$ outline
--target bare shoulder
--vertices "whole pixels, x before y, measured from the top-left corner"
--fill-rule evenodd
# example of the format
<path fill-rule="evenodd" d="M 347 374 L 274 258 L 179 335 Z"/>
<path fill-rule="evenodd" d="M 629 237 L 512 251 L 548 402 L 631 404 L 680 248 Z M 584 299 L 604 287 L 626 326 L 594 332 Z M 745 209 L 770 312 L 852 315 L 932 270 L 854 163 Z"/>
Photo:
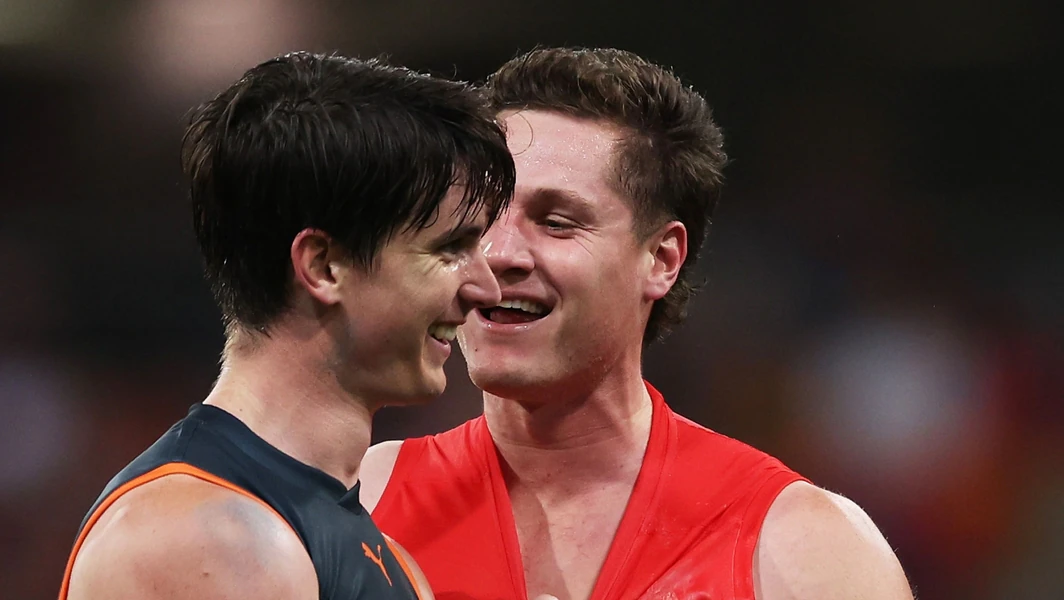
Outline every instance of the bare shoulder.
<path fill-rule="evenodd" d="M 359 471 L 360 491 L 360 501 L 367 511 L 372 513 L 382 496 L 390 478 L 403 444 L 403 440 L 394 440 L 379 443 L 369 448 L 361 463 Z"/>
<path fill-rule="evenodd" d="M 118 600 L 147 599 L 317 599 L 318 587 L 312 562 L 295 532 L 275 513 L 252 498 L 187 475 L 169 475 L 136 488 L 118 499 L 103 515 L 87 535 L 72 568 L 68 600 L 103 598 Z"/>
<path fill-rule="evenodd" d="M 850 500 L 804 482 L 797 482 L 784 489 L 773 503 L 765 518 L 754 559 L 755 594 L 758 600 L 819 600 L 846 599 L 879 600 L 911 600 L 913 596 L 899 562 L 883 535 L 865 512 Z"/>
<path fill-rule="evenodd" d="M 408 570 L 408 574 L 418 592 L 418 596 L 420 600 L 434 600 L 434 595 L 426 577 L 411 555 L 397 542 L 385 534 L 388 543 L 395 553 L 399 555 L 400 560 Z"/>

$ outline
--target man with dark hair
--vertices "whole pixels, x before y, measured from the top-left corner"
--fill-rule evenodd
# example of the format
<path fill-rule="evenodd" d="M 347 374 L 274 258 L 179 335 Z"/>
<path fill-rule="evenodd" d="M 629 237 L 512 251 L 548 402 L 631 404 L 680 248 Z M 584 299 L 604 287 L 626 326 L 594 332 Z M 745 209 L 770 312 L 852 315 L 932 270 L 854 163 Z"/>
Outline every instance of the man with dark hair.
<path fill-rule="evenodd" d="M 478 310 L 458 334 L 473 382 L 484 391 L 484 416 L 440 435 L 374 446 L 363 463 L 364 500 L 382 530 L 395 537 L 419 561 L 439 598 L 680 599 L 911 599 L 906 579 L 889 546 L 862 510 L 844 498 L 815 487 L 774 458 L 678 416 L 641 374 L 643 348 L 682 318 L 692 288 L 689 278 L 719 194 L 725 160 L 720 132 L 704 99 L 666 70 L 622 50 L 543 49 L 512 60 L 492 75 L 487 88 L 506 128 L 518 176 L 514 202 L 484 237 L 484 250 L 503 294 L 497 306 Z"/>
<path fill-rule="evenodd" d="M 224 316 L 227 338 L 221 373 L 209 396 L 110 482 L 83 522 L 65 574 L 60 600 L 214 598 L 267 600 L 431 597 L 421 574 L 400 548 L 381 534 L 359 502 L 358 470 L 370 439 L 371 415 L 383 405 L 421 403 L 442 393 L 446 380 L 443 368 L 458 327 L 473 309 L 497 305 L 501 295 L 480 248 L 480 237 L 510 201 L 516 173 L 503 133 L 482 94 L 471 87 L 371 61 L 295 53 L 260 64 L 194 114 L 184 140 L 182 162 L 190 183 L 195 229 L 205 263 L 206 278 Z"/>

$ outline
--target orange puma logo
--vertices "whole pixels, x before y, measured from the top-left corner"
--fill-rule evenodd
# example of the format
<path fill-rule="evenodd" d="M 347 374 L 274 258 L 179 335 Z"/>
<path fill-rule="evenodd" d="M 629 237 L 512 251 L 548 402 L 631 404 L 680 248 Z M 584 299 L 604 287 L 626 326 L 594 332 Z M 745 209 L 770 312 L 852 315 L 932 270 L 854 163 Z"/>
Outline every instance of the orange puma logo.
<path fill-rule="evenodd" d="M 381 547 L 378 543 L 376 555 L 366 542 L 362 542 L 362 547 L 366 556 L 376 564 L 378 565 L 386 578 L 390 587 L 392 586 L 392 582 L 383 563 L 381 553 Z"/>

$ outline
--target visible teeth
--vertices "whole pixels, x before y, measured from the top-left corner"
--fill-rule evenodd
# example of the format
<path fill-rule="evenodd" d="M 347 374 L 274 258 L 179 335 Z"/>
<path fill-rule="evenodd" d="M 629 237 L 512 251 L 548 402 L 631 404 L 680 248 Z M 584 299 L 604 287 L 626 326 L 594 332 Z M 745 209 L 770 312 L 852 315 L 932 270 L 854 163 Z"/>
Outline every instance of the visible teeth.
<path fill-rule="evenodd" d="M 455 340 L 457 333 L 457 325 L 447 325 L 441 324 L 439 325 L 434 325 L 430 327 L 429 332 L 430 336 L 442 341 L 449 342 Z"/>
<path fill-rule="evenodd" d="M 543 314 L 547 312 L 547 308 L 543 305 L 533 301 L 527 300 L 502 300 L 498 305 L 498 307 L 505 308 L 517 309 L 534 314 Z"/>

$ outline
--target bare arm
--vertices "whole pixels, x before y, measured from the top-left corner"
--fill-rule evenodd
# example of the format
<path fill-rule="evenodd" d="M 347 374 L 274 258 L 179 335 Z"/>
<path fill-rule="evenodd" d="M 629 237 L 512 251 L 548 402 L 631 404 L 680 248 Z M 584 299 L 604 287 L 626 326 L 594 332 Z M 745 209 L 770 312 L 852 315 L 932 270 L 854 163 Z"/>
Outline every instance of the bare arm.
<path fill-rule="evenodd" d="M 360 490 L 360 501 L 365 509 L 372 514 L 384 492 L 391 475 L 403 442 L 399 441 L 384 441 L 369 448 L 361 463 L 359 472 Z"/>
<path fill-rule="evenodd" d="M 911 590 L 898 560 L 882 534 L 864 511 L 850 500 L 800 481 L 785 488 L 773 504 L 766 517 L 754 559 L 755 597 L 762 600 L 913 600 Z"/>
<path fill-rule="evenodd" d="M 130 491 L 111 506 L 87 536 L 74 562 L 67 600 L 253 600 L 318 600 L 318 587 L 313 565 L 299 538 L 279 516 L 249 497 L 185 475 L 170 475 Z"/>

